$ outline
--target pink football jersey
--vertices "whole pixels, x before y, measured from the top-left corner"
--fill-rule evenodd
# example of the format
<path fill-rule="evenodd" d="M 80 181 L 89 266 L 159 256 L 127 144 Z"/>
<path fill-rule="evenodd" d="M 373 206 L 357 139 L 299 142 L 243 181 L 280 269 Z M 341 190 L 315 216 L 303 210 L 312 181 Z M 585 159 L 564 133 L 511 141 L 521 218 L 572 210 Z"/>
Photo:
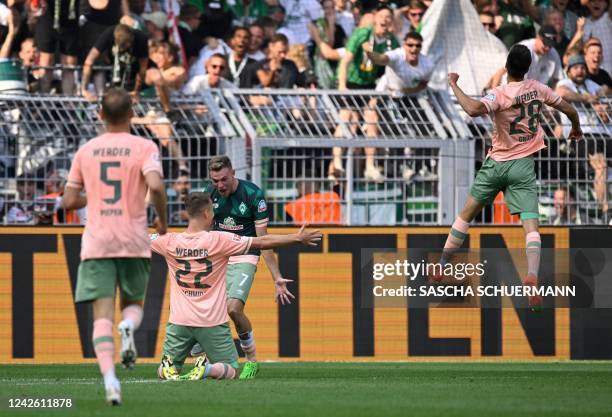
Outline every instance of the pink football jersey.
<path fill-rule="evenodd" d="M 226 271 L 230 255 L 241 255 L 247 253 L 251 245 L 253 237 L 241 236 L 226 232 L 208 232 L 204 231 L 197 233 L 172 233 L 151 236 L 151 246 L 154 251 L 165 257 L 169 270 L 171 285 L 170 312 L 169 320 L 171 324 L 199 327 L 210 327 L 225 323 L 229 320 L 227 312 L 226 291 Z"/>
<path fill-rule="evenodd" d="M 133 257 L 150 258 L 151 252 L 147 229 L 147 220 L 145 199 L 147 190 L 145 175 L 152 171 L 162 174 L 158 148 L 152 141 L 125 133 L 106 133 L 89 141 L 78 150 L 73 161 L 66 186 L 85 190 L 87 198 L 87 218 L 81 246 L 81 260 L 120 257 Z"/>
<path fill-rule="evenodd" d="M 481 101 L 486 107 L 491 117 L 494 127 L 492 135 L 492 147 L 487 155 L 496 161 L 506 161 L 526 157 L 546 147 L 543 140 L 544 133 L 540 125 L 541 112 L 544 104 L 554 106 L 561 102 L 561 97 L 554 93 L 549 87 L 535 80 L 527 79 L 520 82 L 511 82 L 504 86 L 499 86 L 490 91 Z"/>

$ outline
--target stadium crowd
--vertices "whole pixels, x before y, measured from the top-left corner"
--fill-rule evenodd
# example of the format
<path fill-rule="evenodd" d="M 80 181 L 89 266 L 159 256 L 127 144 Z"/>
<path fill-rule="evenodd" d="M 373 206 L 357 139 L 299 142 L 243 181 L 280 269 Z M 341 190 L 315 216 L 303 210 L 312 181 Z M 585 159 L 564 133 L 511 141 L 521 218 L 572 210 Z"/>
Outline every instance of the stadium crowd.
<path fill-rule="evenodd" d="M 427 88 L 434 66 L 433 59 L 423 54 L 423 17 L 434 1 L 414 0 L 183 0 L 3 0 L 0 4 L 0 91 L 20 89 L 33 93 L 81 95 L 94 102 L 109 86 L 121 86 L 137 97 L 158 97 L 165 115 L 153 115 L 153 120 L 175 120 L 171 97 L 176 94 L 191 95 L 210 88 L 296 88 L 382 91 L 403 94 L 415 94 Z M 612 84 L 612 6 L 609 0 L 472 0 L 482 26 L 497 49 L 505 51 L 519 41 L 532 51 L 532 64 L 528 76 L 551 86 L 569 102 L 590 104 L 598 113 L 599 121 L 610 125 L 609 95 Z M 581 156 L 590 158 L 595 191 L 602 208 L 607 211 L 608 155 L 599 148 Z M 339 113 L 343 122 L 363 117 L 365 137 L 376 136 L 376 113 L 365 100 L 362 113 L 350 108 Z M 31 222 L 33 217 L 28 208 L 15 204 L 0 211 L 0 222 L 9 223 Z M 367 147 L 364 179 L 377 182 L 385 178 L 375 161 L 375 149 Z M 333 180 L 344 172 L 341 148 L 334 148 L 327 175 Z M 482 88 L 483 92 L 505 81 L 504 68 L 500 68 Z M 30 190 L 27 181 L 17 179 L 17 193 L 49 193 L 49 190 Z M 164 145 L 180 161 L 182 152 L 170 140 Z M 184 163 L 179 169 L 175 187 L 189 168 Z M 61 174 L 55 170 L 47 173 L 48 177 Z M 26 78 L 19 71 L 20 65 L 26 69 Z M 604 147 L 606 153 L 612 153 L 612 146 Z"/>

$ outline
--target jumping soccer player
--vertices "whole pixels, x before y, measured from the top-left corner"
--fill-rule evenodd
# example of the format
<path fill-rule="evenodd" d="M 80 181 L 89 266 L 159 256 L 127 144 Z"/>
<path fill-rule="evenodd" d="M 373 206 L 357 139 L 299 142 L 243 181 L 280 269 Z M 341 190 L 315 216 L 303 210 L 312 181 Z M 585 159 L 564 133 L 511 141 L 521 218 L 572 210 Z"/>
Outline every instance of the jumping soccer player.
<path fill-rule="evenodd" d="M 119 325 L 121 340 L 121 357 L 123 366 L 130 369 L 134 366 L 136 355 L 133 333 L 142 323 L 144 297 L 149 277 L 151 251 L 148 233 L 145 198 L 148 189 L 159 220 L 157 230 L 160 235 L 166 233 L 166 199 L 158 148 L 152 141 L 129 134 L 130 120 L 133 114 L 131 97 L 124 89 L 114 88 L 109 90 L 103 98 L 100 116 L 106 125 L 106 133 L 91 140 L 79 149 L 73 160 L 63 199 L 63 206 L 67 209 L 78 209 L 87 206 L 87 219 L 82 240 L 81 256 L 74 302 L 93 302 L 93 343 L 99 368 L 104 378 L 107 402 L 113 405 L 121 405 L 121 387 L 115 374 L 113 332 L 116 286 L 119 285 L 121 296 L 122 320 Z M 80 194 L 84 190 L 88 195 Z"/>
<path fill-rule="evenodd" d="M 263 236 L 267 234 L 268 210 L 262 190 L 254 184 L 248 181 L 237 179 L 230 160 L 227 156 L 219 156 L 211 159 L 209 163 L 209 174 L 212 184 L 205 191 L 209 192 L 213 201 L 214 215 L 214 230 L 231 232 L 243 236 Z M 243 311 L 253 282 L 260 253 L 259 249 L 252 249 L 246 254 L 230 258 L 227 274 L 228 313 L 234 324 L 240 340 L 240 344 L 247 360 L 239 379 L 251 379 L 258 373 L 255 343 L 251 322 Z M 277 299 L 283 304 L 290 303 L 294 296 L 287 288 L 287 283 L 292 281 L 282 277 L 273 251 L 265 250 L 261 252 L 275 282 Z M 196 356 L 202 352 L 202 347 L 196 344 L 191 352 L 192 356 Z"/>
<path fill-rule="evenodd" d="M 206 378 L 221 379 L 232 379 L 237 376 L 238 355 L 230 332 L 226 291 L 226 272 L 231 255 L 243 255 L 252 250 L 265 249 L 299 243 L 314 246 L 322 239 L 318 231 L 304 231 L 304 227 L 295 235 L 268 235 L 260 237 L 248 237 L 226 232 L 210 231 L 214 221 L 213 202 L 208 193 L 194 192 L 187 197 L 185 204 L 189 222 L 184 233 L 169 233 L 162 236 L 152 235 L 151 240 L 153 250 L 166 258 L 171 278 L 170 315 L 166 330 L 162 360 L 157 372 L 160 378 L 174 380 L 179 379 L 180 368 L 196 340 L 205 351 L 210 363 L 205 363 L 204 355 L 199 358 L 191 372 L 180 378 L 195 380 Z"/>
<path fill-rule="evenodd" d="M 544 133 L 540 125 L 541 111 L 544 103 L 562 112 L 571 120 L 572 126 L 568 139 L 580 140 L 582 136 L 578 115 L 575 109 L 545 85 L 532 79 L 523 79 L 531 64 L 531 54 L 528 48 L 522 45 L 514 45 L 507 56 L 506 66 L 508 77 L 508 85 L 496 87 L 480 100 L 471 99 L 456 85 L 460 75 L 453 73 L 448 73 L 448 82 L 462 108 L 472 117 L 489 114 L 493 120 L 495 128 L 492 135 L 492 146 L 484 163 L 478 173 L 464 207 L 454 222 L 445 244 L 440 262 L 443 266 L 449 261 L 456 250 L 461 247 L 468 232 L 469 224 L 485 205 L 490 205 L 499 192 L 503 191 L 506 202 L 512 214 L 520 214 L 526 238 L 526 250 L 528 265 L 528 274 L 522 283 L 529 286 L 537 286 L 541 247 L 541 241 L 538 229 L 538 203 L 533 154 L 546 147 L 543 140 Z M 529 305 L 532 309 L 541 307 L 542 297 L 536 295 L 529 297 Z M 441 279 L 440 275 L 432 277 L 435 281 Z"/>

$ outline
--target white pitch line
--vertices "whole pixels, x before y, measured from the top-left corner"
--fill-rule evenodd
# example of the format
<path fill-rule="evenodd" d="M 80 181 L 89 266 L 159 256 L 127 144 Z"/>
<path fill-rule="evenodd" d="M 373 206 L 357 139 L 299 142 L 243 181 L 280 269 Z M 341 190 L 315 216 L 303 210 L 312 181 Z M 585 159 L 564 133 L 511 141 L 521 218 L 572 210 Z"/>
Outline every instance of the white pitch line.
<path fill-rule="evenodd" d="M 7 384 L 21 386 L 27 386 L 42 385 L 51 383 L 55 385 L 88 385 L 99 384 L 103 382 L 102 379 L 80 378 L 57 379 L 43 378 L 34 380 L 22 378 L 23 379 L 13 378 L 11 379 L 0 379 L 0 384 Z M 128 379 L 120 381 L 123 384 L 158 383 L 167 381 L 161 381 L 154 379 Z"/>

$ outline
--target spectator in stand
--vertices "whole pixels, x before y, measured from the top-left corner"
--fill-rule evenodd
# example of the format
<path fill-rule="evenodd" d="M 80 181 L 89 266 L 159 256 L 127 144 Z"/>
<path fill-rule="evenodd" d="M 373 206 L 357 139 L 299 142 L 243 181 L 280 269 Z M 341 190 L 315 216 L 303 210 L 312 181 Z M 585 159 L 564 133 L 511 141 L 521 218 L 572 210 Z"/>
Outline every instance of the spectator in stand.
<path fill-rule="evenodd" d="M 296 186 L 298 191 L 298 197 L 295 201 L 285 204 L 285 210 L 287 214 L 296 225 L 314 225 L 341 224 L 341 201 L 339 196 L 335 191 L 325 192 L 320 192 L 319 185 L 316 180 L 308 179 L 303 179 L 296 182 Z"/>
<path fill-rule="evenodd" d="M 382 53 L 375 52 L 371 43 L 364 43 L 362 47 L 374 64 L 386 67 L 384 75 L 378 82 L 376 90 L 404 94 L 414 94 L 422 91 L 426 88 L 434 68 L 433 63 L 424 55 L 420 53 L 422 48 L 423 39 L 421 35 L 416 32 L 410 32 L 405 36 L 403 46 L 393 50 Z"/>
<path fill-rule="evenodd" d="M 129 12 L 127 16 L 124 15 L 120 20 L 120 23 L 124 24 L 136 30 L 145 31 L 145 22 L 142 16 L 145 12 L 145 10 L 148 4 L 148 0 L 127 0 Z"/>
<path fill-rule="evenodd" d="M 603 69 L 609 73 L 612 73 L 612 53 L 607 52 L 612 50 L 612 22 L 610 13 L 605 10 L 609 7 L 609 0 L 586 0 L 589 13 L 588 17 L 578 19 L 576 32 L 570 43 L 570 47 L 572 46 L 586 43 L 591 38 L 598 38 L 602 46 L 604 52 L 603 61 L 601 65 Z"/>
<path fill-rule="evenodd" d="M 6 202 L 7 206 L 5 222 L 9 224 L 35 224 L 34 207 L 34 201 L 38 195 L 35 179 L 29 175 L 23 174 L 16 178 L 16 185 L 18 196 L 18 200 L 14 202 Z"/>
<path fill-rule="evenodd" d="M 586 78 L 587 72 L 586 62 L 583 55 L 573 55 L 569 60 L 567 71 L 568 78 L 563 79 L 557 83 L 556 93 L 568 102 L 573 103 L 595 104 L 599 102 L 601 97 L 606 95 L 603 87 Z M 586 119 L 585 121 L 586 116 L 583 111 L 577 111 L 581 117 L 581 122 L 584 134 L 589 133 L 589 125 L 594 124 Z"/>
<path fill-rule="evenodd" d="M 503 43 L 496 35 L 497 31 L 495 21 L 495 16 L 491 12 L 485 11 L 479 12 L 479 18 L 481 23 L 487 34 L 487 38 L 494 48 L 500 51 L 500 54 L 507 55 L 507 48 Z"/>
<path fill-rule="evenodd" d="M 351 36 L 346 45 L 346 52 L 339 65 L 338 76 L 339 91 L 344 91 L 348 89 L 375 89 L 378 73 L 383 67 L 375 64 L 369 59 L 363 48 L 363 44 L 370 43 L 373 51 L 381 54 L 399 47 L 399 43 L 393 34 L 393 13 L 388 7 L 382 7 L 375 12 L 374 25 L 356 29 Z M 376 148 L 365 148 L 366 166 L 364 175 L 366 179 L 381 182 L 384 178 L 381 172 L 375 165 L 374 157 L 376 152 Z M 366 99 L 357 104 L 365 109 L 363 113 L 366 124 L 365 132 L 367 137 L 374 137 L 377 133 L 375 125 L 377 119 L 375 110 L 371 108 L 371 104 Z M 351 129 L 355 134 L 358 127 L 359 109 L 351 108 L 352 104 L 344 103 L 339 103 L 339 106 L 344 108 L 340 111 L 340 118 L 345 123 L 350 123 Z M 342 149 L 334 146 L 333 153 L 333 160 L 329 167 L 328 176 L 330 180 L 335 181 L 338 175 L 344 172 L 342 164 Z M 344 136 L 340 125 L 336 130 L 335 136 L 340 137 Z"/>
<path fill-rule="evenodd" d="M 285 59 L 289 48 L 289 41 L 285 35 L 278 33 L 271 38 L 268 50 L 268 58 L 258 63 L 256 74 L 262 87 L 267 88 L 293 88 L 297 86 L 299 79 L 299 72 L 296 65 L 292 61 Z"/>
<path fill-rule="evenodd" d="M 259 82 L 257 76 L 258 62 L 252 59 L 247 56 L 248 49 L 250 42 L 250 31 L 245 27 L 235 27 L 232 32 L 232 35 L 229 41 L 230 50 L 228 52 L 226 57 L 227 61 L 227 65 L 223 73 L 223 78 L 233 82 L 236 87 L 241 88 L 252 88 Z"/>
<path fill-rule="evenodd" d="M 311 40 L 307 25 L 311 21 L 315 21 L 323 17 L 323 11 L 320 3 L 316 0 L 266 0 L 267 4 L 271 6 L 282 6 L 285 11 L 284 25 L 277 32 L 283 34 L 287 37 L 290 45 L 295 43 L 308 44 Z"/>
<path fill-rule="evenodd" d="M 95 96 L 88 89 L 92 71 L 92 67 L 99 57 L 103 55 L 105 63 L 112 65 L 111 84 L 125 89 L 135 95 L 139 95 L 146 73 L 148 62 L 148 42 L 146 36 L 141 32 L 133 29 L 123 24 L 119 24 L 104 31 L 100 36 L 96 44 L 89 53 L 83 67 L 81 90 L 83 96 L 90 100 L 96 100 Z M 98 95 L 103 92 L 97 91 Z"/>
<path fill-rule="evenodd" d="M 252 59 L 256 61 L 260 61 L 265 59 L 266 55 L 263 51 L 263 47 L 265 39 L 265 32 L 263 26 L 257 23 L 253 23 L 249 28 L 250 36 L 250 41 L 249 43 L 247 57 Z"/>
<path fill-rule="evenodd" d="M 144 20 L 145 24 L 146 33 L 149 39 L 153 41 L 163 41 L 167 39 L 167 33 L 166 29 L 167 27 L 168 21 L 166 13 L 159 11 L 155 11 L 155 12 L 143 14 L 142 16 Z"/>
<path fill-rule="evenodd" d="M 188 175 L 180 174 L 173 183 L 171 188 L 167 190 L 168 205 L 168 225 L 183 225 L 187 223 L 188 217 L 184 205 L 185 201 L 191 190 L 191 183 Z"/>
<path fill-rule="evenodd" d="M 535 37 L 535 31 L 532 19 L 527 14 L 521 7 L 522 0 L 498 0 L 499 13 L 498 20 L 499 22 L 497 35 L 503 42 L 507 48 L 511 48 L 511 46 L 523 40 Z"/>
<path fill-rule="evenodd" d="M 584 48 L 585 59 L 587 68 L 587 78 L 597 84 L 606 88 L 605 92 L 608 96 L 612 90 L 612 80 L 608 72 L 601 68 L 601 64 L 603 60 L 603 49 L 600 41 L 596 38 L 590 38 L 585 45 Z M 612 54 L 612 51 L 608 52 Z"/>
<path fill-rule="evenodd" d="M 63 208 L 62 202 L 62 198 L 68 174 L 68 171 L 64 169 L 55 169 L 50 172 L 45 181 L 45 187 L 47 194 L 37 199 L 35 204 L 39 209 L 35 210 L 38 219 L 37 224 L 76 224 L 84 224 L 86 216 L 86 208 L 75 210 L 67 210 Z"/>
<path fill-rule="evenodd" d="M 12 61 L 11 56 L 11 52 L 13 45 L 19 26 L 19 16 L 15 10 L 6 9 L 7 14 L 6 18 L 7 22 L 7 33 L 0 49 L 0 92 L 26 93 L 27 87 L 24 80 L 24 74 L 23 69 L 19 64 Z"/>
<path fill-rule="evenodd" d="M 604 88 L 586 78 L 587 72 L 585 58 L 581 55 L 570 56 L 567 72 L 568 78 L 562 80 L 557 84 L 556 93 L 564 99 L 576 106 L 586 140 L 577 149 L 577 157 L 582 158 L 588 158 L 612 157 L 612 147 L 608 145 L 609 139 L 608 133 L 612 126 L 609 114 L 609 107 L 607 103 L 600 103 L 600 99 L 605 93 Z M 561 122 L 563 129 L 563 135 L 567 137 L 569 130 L 569 122 L 566 117 L 562 115 Z M 588 174 L 584 169 L 579 169 L 579 172 L 573 174 L 572 177 L 587 178 Z"/>
<path fill-rule="evenodd" d="M 559 188 L 554 192 L 553 201 L 555 212 L 555 214 L 548 219 L 548 223 L 554 225 L 582 225 L 589 224 L 587 216 L 578 212 L 578 208 L 572 192 L 563 188 Z"/>
<path fill-rule="evenodd" d="M 363 49 L 371 60 L 378 65 L 385 66 L 385 73 L 378 83 L 376 89 L 377 91 L 404 94 L 415 94 L 424 90 L 427 86 L 432 74 L 434 67 L 433 63 L 424 55 L 420 53 L 422 48 L 423 38 L 418 32 L 409 32 L 405 37 L 402 47 L 380 54 L 373 51 L 370 43 L 363 44 Z M 412 159 L 413 151 L 409 148 L 404 148 L 405 162 L 402 175 L 405 180 L 409 181 L 415 173 Z M 423 155 L 422 151 L 416 149 L 417 155 Z M 407 108 L 411 108 L 412 104 L 408 103 Z"/>
<path fill-rule="evenodd" d="M 553 27 L 556 32 L 554 39 L 554 47 L 560 57 L 564 56 L 565 53 L 570 41 L 566 36 L 564 30 L 564 25 L 563 14 L 559 11 L 555 9 L 551 9 L 544 13 L 543 25 Z"/>
<path fill-rule="evenodd" d="M 232 2 L 228 2 L 233 13 L 234 17 L 233 26 L 248 26 L 255 22 L 259 17 L 268 16 L 269 12 L 266 0 L 235 0 Z"/>
<path fill-rule="evenodd" d="M 346 36 L 341 26 L 336 23 L 336 14 L 332 0 L 324 0 L 322 4 L 325 14 L 323 19 L 319 19 L 315 24 L 314 33 L 312 35 L 316 45 L 318 46 L 314 56 L 314 72 L 317 78 L 318 84 L 321 88 L 328 89 L 335 89 L 337 86 L 337 61 L 325 59 L 322 55 L 320 45 L 322 41 L 329 45 L 334 49 L 343 48 L 346 41 Z"/>
<path fill-rule="evenodd" d="M 420 0 L 410 0 L 406 6 L 396 9 L 394 13 L 395 25 L 395 33 L 399 39 L 403 39 L 408 32 L 415 32 L 419 33 L 421 31 L 422 19 L 428 7 Z"/>
<path fill-rule="evenodd" d="M 275 20 L 268 16 L 266 16 L 259 19 L 255 22 L 256 25 L 261 26 L 264 30 L 264 43 L 262 44 L 262 48 L 265 48 L 266 42 L 270 40 L 275 33 L 279 25 Z"/>
<path fill-rule="evenodd" d="M 190 4 L 186 4 L 181 7 L 178 26 L 179 35 L 184 49 L 187 60 L 187 67 L 191 66 L 196 61 L 203 46 L 202 40 L 196 32 L 200 24 L 201 18 L 201 13 L 196 7 Z"/>
<path fill-rule="evenodd" d="M 22 43 L 18 55 L 18 59 L 23 67 L 31 67 L 38 64 L 39 60 L 39 53 L 35 45 L 33 38 L 26 38 Z M 40 92 L 40 80 L 43 74 L 43 69 L 30 69 L 28 72 L 28 84 L 27 88 L 29 92 L 34 93 Z"/>
<path fill-rule="evenodd" d="M 341 26 L 346 36 L 350 36 L 355 28 L 356 27 L 354 15 L 350 12 L 350 3 L 346 0 L 335 0 L 334 5 L 336 16 L 336 23 Z"/>
<path fill-rule="evenodd" d="M 198 7 L 202 13 L 200 25 L 198 29 L 198 34 L 202 39 L 209 38 L 225 39 L 229 36 L 232 26 L 233 14 L 230 8 L 227 0 L 194 0 L 190 3 Z"/>
<path fill-rule="evenodd" d="M 307 87 L 307 81 L 305 80 L 310 80 L 314 75 L 309 62 L 308 53 L 304 44 L 293 44 L 289 49 L 287 56 L 287 60 L 291 61 L 295 64 L 298 71 L 298 80 L 296 84 L 299 87 Z"/>
<path fill-rule="evenodd" d="M 172 92 L 179 90 L 182 86 L 186 79 L 186 72 L 184 67 L 179 63 L 178 50 L 175 45 L 165 41 L 153 41 L 149 49 L 149 58 L 156 67 L 146 70 L 145 81 L 146 88 L 141 93 L 142 96 L 149 97 L 157 95 L 159 97 L 162 108 L 165 113 L 169 113 L 171 109 L 170 102 L 170 96 Z"/>
<path fill-rule="evenodd" d="M 59 47 L 61 62 L 62 66 L 76 66 L 78 62 L 79 47 L 78 24 L 78 5 L 76 1 L 48 0 L 44 2 L 30 3 L 33 14 L 41 14 L 35 26 L 35 42 L 40 54 L 40 64 L 43 68 L 41 82 L 41 89 L 43 93 L 50 93 L 53 75 L 53 71 L 49 67 L 54 66 L 56 49 Z M 75 74 L 74 70 L 62 70 L 62 93 L 66 95 L 72 95 L 76 94 Z M 40 8 L 34 9 L 37 5 Z M 56 7 L 56 1 L 59 2 Z"/>
<path fill-rule="evenodd" d="M 110 27 L 117 25 L 122 17 L 129 15 L 129 8 L 127 0 L 108 0 L 104 1 L 80 1 L 79 32 L 79 58 L 82 63 L 91 49 L 95 44 L 101 33 Z"/>
<path fill-rule="evenodd" d="M 555 10 L 561 13 L 564 21 L 562 32 L 565 38 L 570 39 L 575 35 L 578 17 L 574 12 L 568 9 L 569 0 L 552 0 L 552 5 L 546 3 L 539 6 L 535 6 L 533 1 L 529 0 L 522 0 L 522 6 L 524 11 L 536 22 L 540 24 L 544 24 L 546 13 L 552 10 Z"/>
<path fill-rule="evenodd" d="M 206 75 L 198 75 L 194 77 L 187 83 L 183 89 L 183 93 L 189 95 L 201 93 L 211 88 L 230 89 L 236 88 L 235 87 L 234 83 L 223 78 L 223 74 L 226 70 L 227 64 L 225 56 L 217 53 L 211 56 L 206 63 Z"/>
<path fill-rule="evenodd" d="M 533 79 L 550 86 L 554 87 L 559 80 L 564 78 L 560 58 L 556 50 L 553 48 L 557 31 L 550 26 L 542 26 L 540 29 L 536 38 L 523 41 L 519 43 L 525 45 L 531 52 L 532 62 L 528 72 L 525 76 L 526 79 Z M 505 68 L 500 68 L 493 77 L 489 84 L 493 87 L 500 85 L 505 74 Z"/>

